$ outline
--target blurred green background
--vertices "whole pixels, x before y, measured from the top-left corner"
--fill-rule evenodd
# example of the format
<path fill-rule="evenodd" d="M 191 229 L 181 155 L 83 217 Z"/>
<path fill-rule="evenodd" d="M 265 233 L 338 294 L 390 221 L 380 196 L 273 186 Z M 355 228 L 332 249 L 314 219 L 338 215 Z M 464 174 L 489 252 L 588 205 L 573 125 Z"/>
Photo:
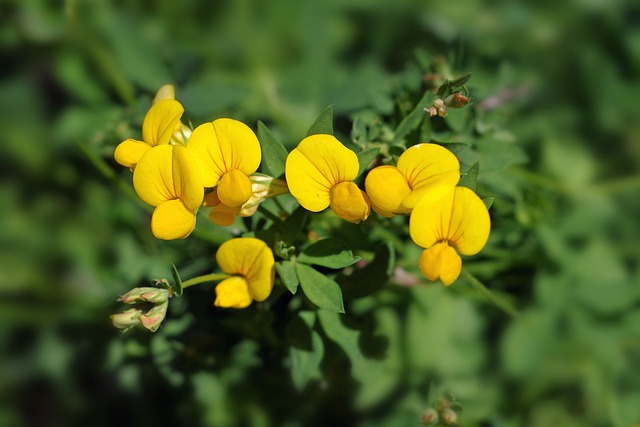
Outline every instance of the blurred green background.
<path fill-rule="evenodd" d="M 216 425 L 289 426 L 316 425 L 413 426 L 429 402 L 428 388 L 453 392 L 464 406 L 461 426 L 598 426 L 631 427 L 640 425 L 640 174 L 640 80 L 640 5 L 619 0 L 418 2 L 414 1 L 203 1 L 164 2 L 5 0 L 0 1 L 0 127 L 2 131 L 0 210 L 0 426 Z M 478 126 L 492 131 L 461 133 L 479 158 L 481 195 L 496 197 L 492 211 L 493 233 L 484 257 L 468 267 L 493 290 L 508 298 L 523 314 L 513 320 L 466 286 L 421 285 L 387 291 L 400 299 L 380 304 L 376 318 L 387 336 L 403 340 L 383 357 L 393 365 L 394 387 L 373 405 L 358 405 L 358 379 L 351 379 L 349 363 L 342 359 L 323 371 L 343 374 L 314 381 L 301 393 L 292 388 L 287 359 L 262 344 L 253 315 L 214 311 L 212 287 L 196 290 L 172 306 L 169 319 L 159 333 L 123 336 L 109 323 L 108 314 L 118 310 L 117 295 L 154 277 L 167 277 L 169 261 L 180 265 L 183 276 L 208 269 L 218 243 L 229 237 L 231 232 L 208 226 L 210 240 L 156 241 L 148 230 L 148 210 L 130 194 L 130 174 L 112 161 L 113 148 L 125 138 L 139 135 L 142 119 L 157 88 L 171 81 L 193 124 L 229 115 L 253 126 L 261 119 L 289 147 L 294 147 L 323 108 L 334 104 L 337 134 L 347 141 L 354 117 L 393 117 L 402 91 L 419 91 L 424 63 L 446 62 L 457 76 L 472 71 L 470 86 Z M 418 252 L 405 251 L 405 263 L 415 263 Z"/>

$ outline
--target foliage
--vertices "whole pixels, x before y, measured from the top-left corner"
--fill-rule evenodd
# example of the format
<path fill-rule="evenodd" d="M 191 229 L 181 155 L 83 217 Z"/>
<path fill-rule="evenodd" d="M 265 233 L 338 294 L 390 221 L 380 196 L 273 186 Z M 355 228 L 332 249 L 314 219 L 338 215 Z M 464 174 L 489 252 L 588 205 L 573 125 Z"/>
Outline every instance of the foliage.
<path fill-rule="evenodd" d="M 640 132 L 635 116 L 640 58 L 637 6 L 623 2 L 516 3 L 507 1 L 428 4 L 410 1 L 392 3 L 287 1 L 214 3 L 198 1 L 143 3 L 67 1 L 63 8 L 38 0 L 2 2 L 0 116 L 3 131 L 0 276 L 1 309 L 0 425 L 337 425 L 376 426 L 417 425 L 426 409 L 436 408 L 440 397 L 454 402 L 459 425 L 629 427 L 639 423 L 640 375 L 636 361 L 640 350 L 638 243 Z M 361 183 L 371 161 L 396 159 L 407 145 L 430 140 L 445 146 L 461 159 L 464 184 L 476 190 L 490 207 L 493 233 L 481 255 L 463 261 L 469 274 L 447 288 L 424 280 L 416 264 L 421 250 L 409 240 L 405 216 L 386 220 L 375 216 L 356 226 L 327 213 L 310 216 L 288 196 L 265 202 L 259 214 L 220 228 L 199 217 L 194 239 L 163 242 L 149 233 L 150 210 L 132 194 L 130 173 L 111 160 L 117 143 L 137 133 L 156 89 L 172 81 L 188 114 L 185 124 L 232 116 L 252 126 L 264 149 L 263 173 L 279 176 L 284 172 L 283 149 L 290 151 L 313 127 L 328 129 L 359 154 Z M 285 243 L 275 254 L 279 280 L 270 299 L 237 312 L 214 307 L 212 286 L 197 286 L 171 301 L 165 322 L 156 333 L 118 334 L 107 319 L 120 308 L 114 298 L 157 277 L 175 281 L 169 263 L 175 263 L 183 280 L 213 271 L 216 247 L 248 230 L 275 244 L 277 232 Z M 434 105 L 434 92 L 443 87 L 442 99 L 457 91 L 473 100 L 462 109 L 447 106 L 447 117 L 430 117 L 424 109 Z M 311 297 L 305 288 L 319 274 L 329 291 Z M 474 276 L 491 289 L 492 302 L 473 285 Z M 286 212 L 283 229 L 266 212 Z M 337 287 L 343 295 L 342 308 L 329 296 Z M 314 307 L 324 301 L 340 314 Z M 472 73 L 464 88 L 455 80 Z M 516 306 L 514 317 L 499 308 Z"/>

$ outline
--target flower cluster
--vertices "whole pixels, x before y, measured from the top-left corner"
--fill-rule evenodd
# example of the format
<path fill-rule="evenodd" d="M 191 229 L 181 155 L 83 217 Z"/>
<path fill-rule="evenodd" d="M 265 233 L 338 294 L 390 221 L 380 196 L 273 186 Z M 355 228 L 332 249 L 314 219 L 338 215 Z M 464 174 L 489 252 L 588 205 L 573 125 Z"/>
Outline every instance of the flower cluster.
<path fill-rule="evenodd" d="M 405 150 L 394 164 L 380 165 L 367 172 L 362 190 L 356 182 L 363 171 L 357 154 L 330 134 L 313 134 L 306 137 L 289 153 L 282 157 L 285 180 L 257 173 L 262 160 L 262 147 L 256 135 L 245 123 L 229 118 L 219 118 L 192 129 L 181 121 L 184 109 L 175 97 L 172 85 L 160 88 L 142 123 L 142 140 L 126 139 L 115 148 L 115 161 L 133 171 L 133 187 L 142 200 L 155 208 L 151 218 L 151 231 L 157 238 L 167 240 L 185 238 L 195 230 L 197 212 L 202 208 L 210 209 L 209 219 L 219 226 L 230 226 L 238 216 L 249 216 L 255 213 L 260 203 L 268 198 L 289 192 L 305 210 L 317 212 L 330 208 L 338 217 L 355 224 L 368 219 L 372 210 L 384 218 L 410 214 L 409 230 L 412 240 L 424 249 L 419 262 L 423 274 L 430 280 L 450 285 L 460 276 L 462 261 L 460 255 L 474 255 L 483 248 L 489 236 L 490 222 L 488 211 L 483 202 L 471 189 L 459 186 L 461 164 L 452 152 L 437 143 L 420 143 Z M 216 256 L 217 264 L 224 274 L 210 276 L 222 281 L 216 287 L 215 306 L 244 309 L 254 301 L 263 301 L 269 296 L 274 284 L 274 258 L 272 250 L 262 241 L 252 237 L 231 239 L 221 245 Z M 149 312 L 134 308 L 118 316 L 114 323 L 127 328 L 137 323 L 147 324 Z M 143 296 L 159 291 L 142 288 Z M 166 312 L 166 298 L 160 307 Z M 186 281 L 182 287 L 197 283 Z"/>

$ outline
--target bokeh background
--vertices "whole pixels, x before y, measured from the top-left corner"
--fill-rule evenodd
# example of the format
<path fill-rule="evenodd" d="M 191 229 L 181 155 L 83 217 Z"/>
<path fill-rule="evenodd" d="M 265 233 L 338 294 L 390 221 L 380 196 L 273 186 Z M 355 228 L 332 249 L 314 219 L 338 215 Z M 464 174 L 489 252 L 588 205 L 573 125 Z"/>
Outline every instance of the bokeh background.
<path fill-rule="evenodd" d="M 4 0 L 0 2 L 0 374 L 0 426 L 136 425 L 375 426 L 416 425 L 430 398 L 428 389 L 452 391 L 464 406 L 462 426 L 598 426 L 631 427 L 640 425 L 640 174 L 640 80 L 640 5 L 619 0 L 418 2 L 414 1 L 204 1 Z M 286 362 L 269 353 L 250 329 L 238 332 L 232 316 L 212 310 L 210 286 L 172 306 L 171 319 L 158 333 L 123 336 L 110 325 L 108 314 L 117 310 L 116 296 L 152 278 L 167 276 L 169 261 L 185 266 L 184 275 L 206 269 L 218 244 L 231 233 L 211 228 L 208 240 L 157 242 L 148 231 L 148 210 L 130 194 L 130 174 L 112 162 L 113 147 L 122 140 L 136 134 L 156 89 L 171 81 L 193 124 L 224 116 L 239 118 L 254 128 L 260 119 L 290 148 L 299 141 L 320 111 L 333 103 L 337 132 L 347 140 L 356 114 L 390 117 L 405 81 L 421 74 L 420 64 L 444 62 L 458 75 L 473 72 L 469 87 L 484 126 L 494 127 L 501 144 L 484 141 L 479 182 L 486 195 L 494 196 L 494 230 L 485 261 L 469 266 L 491 289 L 509 299 L 523 314 L 514 320 L 468 288 L 424 284 L 403 290 L 409 301 L 393 314 L 405 343 L 398 352 L 396 389 L 370 407 L 357 406 L 358 381 L 351 377 L 348 362 L 336 365 L 344 378 L 325 378 L 298 392 L 291 386 Z"/>

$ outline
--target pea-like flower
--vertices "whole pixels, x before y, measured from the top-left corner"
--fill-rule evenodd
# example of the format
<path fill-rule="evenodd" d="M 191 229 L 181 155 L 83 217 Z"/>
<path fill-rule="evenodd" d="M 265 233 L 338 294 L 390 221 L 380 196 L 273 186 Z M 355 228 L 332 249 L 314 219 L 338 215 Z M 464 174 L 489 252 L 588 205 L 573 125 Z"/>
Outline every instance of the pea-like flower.
<path fill-rule="evenodd" d="M 148 204 L 156 207 L 153 213 L 151 221 L 151 228 L 154 235 L 158 238 L 168 240 L 187 237 L 194 230 L 196 219 L 195 215 L 202 202 L 204 195 L 204 189 L 200 172 L 190 152 L 183 145 L 162 145 L 154 148 L 141 157 L 134 171 L 133 182 L 135 190 L 141 199 Z"/>
<path fill-rule="evenodd" d="M 236 120 L 226 118 L 222 118 L 214 121 L 200 125 L 194 130 L 188 142 L 187 147 L 195 159 L 200 169 L 205 187 L 211 188 L 216 187 L 218 197 L 221 202 L 230 207 L 239 207 L 249 200 L 253 193 L 249 176 L 257 170 L 261 161 L 261 150 L 259 141 L 253 131 L 245 124 Z"/>
<path fill-rule="evenodd" d="M 365 189 L 370 199 L 373 210 L 384 217 L 391 217 L 398 214 L 409 214 L 423 196 L 427 194 L 437 197 L 449 191 L 458 183 L 460 176 L 460 164 L 455 155 L 445 148 L 439 145 L 430 143 L 421 143 L 408 148 L 399 158 L 396 166 L 389 165 L 379 166 L 371 170 L 368 174 L 365 181 Z"/>
<path fill-rule="evenodd" d="M 488 211 L 482 200 L 471 190 L 465 187 L 456 187 L 442 197 L 434 197 L 427 195 L 416 204 L 410 216 L 410 234 L 413 241 L 418 245 L 425 248 L 420 258 L 420 269 L 427 278 L 432 281 L 439 279 L 447 286 L 451 284 L 457 279 L 461 272 L 462 262 L 458 252 L 463 255 L 475 255 L 483 248 L 487 241 L 490 233 L 490 219 Z"/>
<path fill-rule="evenodd" d="M 272 251 L 263 241 L 255 238 L 236 238 L 224 242 L 219 248 L 216 254 L 216 260 L 220 268 L 226 273 L 232 275 L 218 284 L 216 288 L 216 298 L 214 304 L 219 307 L 234 308 L 244 308 L 250 305 L 252 301 L 263 301 L 269 296 L 273 288 L 275 279 L 274 258 Z"/>
<path fill-rule="evenodd" d="M 370 204 L 369 197 L 353 182 L 357 176 L 359 168 L 358 156 L 346 147 L 332 135 L 322 134 L 316 134 L 303 139 L 297 147 L 287 156 L 285 168 L 286 179 L 291 193 L 304 208 L 313 212 L 319 212 L 329 207 L 340 217 L 350 222 L 357 223 L 368 218 L 370 211 Z"/>
<path fill-rule="evenodd" d="M 116 148 L 114 154 L 115 160 L 120 164 L 133 170 L 144 154 L 154 147 L 169 144 L 174 136 L 174 134 L 182 134 L 188 128 L 181 123 L 180 119 L 184 111 L 183 107 L 179 102 L 174 99 L 159 99 L 152 106 L 145 116 L 142 127 L 142 141 L 130 138 L 120 143 Z"/>

